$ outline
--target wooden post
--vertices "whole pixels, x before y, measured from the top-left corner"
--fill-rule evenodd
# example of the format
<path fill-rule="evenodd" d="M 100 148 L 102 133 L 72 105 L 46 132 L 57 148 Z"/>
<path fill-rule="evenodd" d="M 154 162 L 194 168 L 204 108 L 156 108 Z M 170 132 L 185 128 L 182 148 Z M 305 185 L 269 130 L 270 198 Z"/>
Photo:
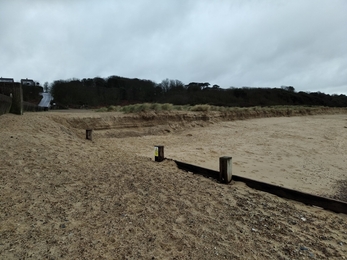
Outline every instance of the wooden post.
<path fill-rule="evenodd" d="M 223 156 L 225 157 L 220 157 L 219 160 L 220 167 L 219 180 L 224 183 L 230 183 L 232 179 L 232 157 L 231 157 Z"/>
<path fill-rule="evenodd" d="M 164 160 L 165 159 L 164 156 L 164 146 L 155 146 L 154 149 L 155 157 L 155 161 L 160 162 Z"/>
<path fill-rule="evenodd" d="M 87 129 L 86 132 L 86 138 L 87 140 L 91 140 L 92 142 L 92 134 L 93 130 L 91 129 Z"/>

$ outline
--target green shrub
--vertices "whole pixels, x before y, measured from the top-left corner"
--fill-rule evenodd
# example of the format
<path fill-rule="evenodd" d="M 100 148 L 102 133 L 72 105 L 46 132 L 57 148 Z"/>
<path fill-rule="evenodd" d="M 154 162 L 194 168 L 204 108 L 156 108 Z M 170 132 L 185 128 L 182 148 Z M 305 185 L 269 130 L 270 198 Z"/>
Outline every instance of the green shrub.
<path fill-rule="evenodd" d="M 162 110 L 162 105 L 158 103 L 154 103 L 150 105 L 150 109 L 155 111 L 158 112 Z"/>
<path fill-rule="evenodd" d="M 202 104 L 200 105 L 196 105 L 192 107 L 191 106 L 191 111 L 203 111 L 205 112 L 210 111 L 211 107 L 211 106 L 206 104 Z"/>
<path fill-rule="evenodd" d="M 130 105 L 122 107 L 120 111 L 126 113 L 133 113 L 135 108 L 134 105 Z"/>
<path fill-rule="evenodd" d="M 95 112 L 107 112 L 108 110 L 108 108 L 106 107 L 102 107 L 100 108 L 95 110 Z"/>
<path fill-rule="evenodd" d="M 174 105 L 173 108 L 173 110 L 182 111 L 190 111 L 190 106 L 188 105 Z"/>
<path fill-rule="evenodd" d="M 174 106 L 172 104 L 168 103 L 165 103 L 161 105 L 162 110 L 166 111 L 170 111 L 173 110 Z"/>
<path fill-rule="evenodd" d="M 119 110 L 121 109 L 120 106 L 114 106 L 112 105 L 108 107 L 107 110 L 107 111 L 112 112 L 110 111 L 115 112 L 121 111 Z"/>
<path fill-rule="evenodd" d="M 151 104 L 147 103 L 142 103 L 144 104 L 136 104 L 135 107 L 135 112 L 147 112 L 151 110 Z"/>

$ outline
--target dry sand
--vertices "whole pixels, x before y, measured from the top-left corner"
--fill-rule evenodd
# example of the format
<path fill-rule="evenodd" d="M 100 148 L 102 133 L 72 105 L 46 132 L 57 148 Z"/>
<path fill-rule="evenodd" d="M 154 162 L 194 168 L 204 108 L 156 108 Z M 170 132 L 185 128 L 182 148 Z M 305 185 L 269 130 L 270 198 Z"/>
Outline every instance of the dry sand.
<path fill-rule="evenodd" d="M 347 114 L 298 117 L 270 118 L 225 122 L 211 118 L 202 122 L 198 114 L 180 115 L 181 121 L 173 120 L 167 115 L 161 116 L 154 124 L 150 117 L 139 118 L 111 113 L 104 114 L 91 112 L 73 113 L 68 112 L 27 113 L 23 116 L 5 115 L 0 117 L 0 259 L 308 259 L 347 259 L 347 216 L 312 207 L 254 190 L 241 183 L 234 182 L 228 185 L 220 184 L 210 179 L 180 171 L 172 161 L 153 162 L 153 145 L 164 145 L 166 157 L 218 170 L 218 157 L 226 155 L 233 157 L 233 173 L 239 175 L 311 193 L 343 199 L 343 193 L 340 189 L 347 179 L 346 167 L 347 153 Z M 92 142 L 84 139 L 87 126 L 95 128 Z"/>
<path fill-rule="evenodd" d="M 153 145 L 164 145 L 165 157 L 219 171 L 219 156 L 231 156 L 233 160 L 233 174 L 310 193 L 320 195 L 335 196 L 338 182 L 347 181 L 347 115 L 318 115 L 316 116 L 269 118 L 227 122 L 221 122 L 208 127 L 201 125 L 176 133 L 157 136 L 131 137 L 107 140 L 115 145 L 121 145 L 124 149 L 149 158 L 153 157 Z M 96 132 L 96 138 L 106 136 Z"/>

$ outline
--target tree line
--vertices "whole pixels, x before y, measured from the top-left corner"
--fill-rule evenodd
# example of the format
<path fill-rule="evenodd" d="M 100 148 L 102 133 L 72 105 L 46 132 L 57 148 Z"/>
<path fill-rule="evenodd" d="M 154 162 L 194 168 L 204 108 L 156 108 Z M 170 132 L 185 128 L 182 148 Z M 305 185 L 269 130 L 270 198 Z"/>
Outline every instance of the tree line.
<path fill-rule="evenodd" d="M 335 107 L 347 107 L 347 95 L 331 95 L 318 92 L 296 92 L 293 86 L 284 86 L 277 88 L 254 88 L 248 87 L 223 89 L 216 85 L 211 86 L 208 82 L 192 82 L 188 84 L 184 84 L 178 80 L 166 79 L 158 84 L 150 80 L 140 79 L 135 78 L 133 79 L 117 76 L 111 76 L 107 78 L 96 77 L 92 78 L 61 80 L 54 81 L 51 85 L 51 93 L 54 98 L 54 102 L 63 107 L 97 107 L 113 105 L 124 105 L 147 102 L 166 103 L 171 103 L 175 105 L 186 105 L 207 104 L 219 106 L 234 106 L 243 107 L 258 106 L 291 105 L 326 106 Z"/>

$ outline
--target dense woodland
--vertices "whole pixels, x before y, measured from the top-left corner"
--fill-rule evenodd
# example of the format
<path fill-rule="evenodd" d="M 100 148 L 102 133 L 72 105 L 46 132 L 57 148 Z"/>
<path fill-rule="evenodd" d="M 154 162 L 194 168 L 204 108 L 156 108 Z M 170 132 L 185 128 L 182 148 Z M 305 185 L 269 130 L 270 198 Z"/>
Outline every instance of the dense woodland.
<path fill-rule="evenodd" d="M 148 102 L 165 103 L 171 103 L 177 105 L 186 105 L 207 104 L 219 106 L 237 106 L 241 107 L 260 106 L 287 105 L 329 106 L 332 107 L 347 107 L 347 95 L 330 95 L 318 92 L 296 92 L 293 86 L 284 86 L 277 88 L 252 88 L 248 87 L 223 89 L 216 85 L 211 86 L 207 81 L 203 83 L 193 82 L 186 85 L 178 80 L 164 80 L 159 84 L 149 80 L 127 78 L 116 76 L 105 78 L 98 77 L 79 80 L 79 79 L 62 80 L 54 81 L 51 86 L 51 93 L 54 98 L 54 102 L 62 107 L 97 107 L 113 105 L 123 105 Z"/>

